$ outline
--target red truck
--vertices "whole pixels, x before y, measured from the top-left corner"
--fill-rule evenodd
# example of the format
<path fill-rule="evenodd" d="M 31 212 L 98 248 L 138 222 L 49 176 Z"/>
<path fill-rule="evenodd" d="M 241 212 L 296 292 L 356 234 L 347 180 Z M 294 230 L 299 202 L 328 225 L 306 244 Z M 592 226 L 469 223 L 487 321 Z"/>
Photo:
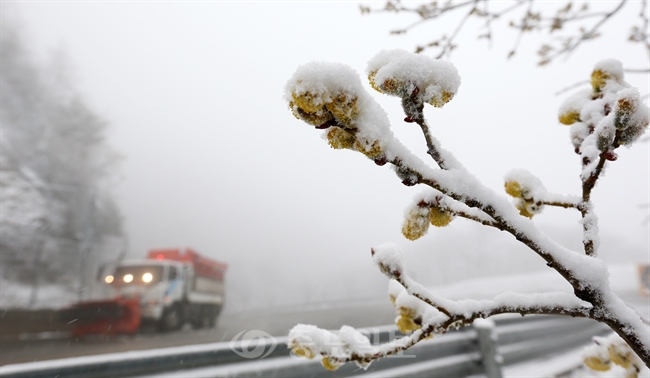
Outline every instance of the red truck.
<path fill-rule="evenodd" d="M 122 261 L 113 272 L 103 277 L 104 282 L 112 286 L 116 296 L 110 300 L 80 302 L 62 312 L 61 319 L 67 322 L 75 321 L 74 336 L 93 334 L 135 333 L 142 323 L 147 322 L 155 324 L 160 331 L 169 331 L 177 329 L 189 321 L 195 329 L 213 327 L 225 301 L 224 276 L 228 265 L 201 256 L 195 251 L 189 248 L 184 251 L 180 249 L 169 249 L 151 250 L 146 259 Z"/>

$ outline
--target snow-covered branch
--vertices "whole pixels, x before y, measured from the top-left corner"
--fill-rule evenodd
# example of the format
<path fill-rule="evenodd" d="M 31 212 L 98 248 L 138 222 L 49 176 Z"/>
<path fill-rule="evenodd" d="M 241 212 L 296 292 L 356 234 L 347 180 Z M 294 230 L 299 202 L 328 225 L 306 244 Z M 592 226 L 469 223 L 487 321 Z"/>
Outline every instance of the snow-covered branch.
<path fill-rule="evenodd" d="M 606 61 L 597 64 L 592 77 L 592 91 L 572 96 L 560 109 L 560 122 L 572 125 L 571 138 L 582 159 L 583 197 L 549 193 L 535 176 L 523 170 L 513 170 L 505 176 L 505 191 L 515 199 L 514 206 L 503 196 L 486 187 L 464 168 L 452 154 L 442 148 L 440 143 L 431 133 L 423 114 L 424 104 L 441 107 L 453 98 L 460 85 L 460 77 L 454 66 L 449 63 L 399 50 L 381 51 L 369 61 L 367 72 L 371 86 L 379 92 L 400 98 L 406 117 L 405 122 L 419 124 L 429 151 L 437 167 L 431 167 L 415 155 L 393 136 L 386 113 L 362 87 L 357 73 L 348 66 L 330 63 L 312 63 L 301 66 L 287 84 L 285 97 L 295 117 L 325 131 L 324 137 L 332 148 L 359 151 L 379 165 L 390 164 L 403 184 L 409 186 L 420 184 L 431 188 L 416 198 L 408 209 L 402 230 L 405 237 L 414 240 L 424 235 L 430 225 L 444 227 L 456 217 L 462 217 L 509 233 L 536 253 L 572 285 L 575 294 L 548 293 L 527 295 L 504 294 L 489 301 L 450 301 L 427 290 L 406 275 L 400 253 L 392 244 L 373 248 L 373 256 L 380 269 L 402 287 L 404 294 L 393 287 L 389 292 L 400 312 L 396 324 L 405 331 L 416 331 L 399 342 L 374 349 L 363 342 L 359 348 L 346 341 L 335 351 L 320 344 L 304 352 L 299 337 L 292 339 L 305 356 L 322 355 L 325 367 L 334 368 L 347 361 L 355 361 L 364 367 L 370 361 L 401 350 L 434 333 L 445 332 L 449 327 L 466 325 L 477 319 L 503 313 L 542 314 L 561 314 L 591 318 L 609 325 L 646 364 L 650 364 L 650 334 L 639 317 L 610 290 L 606 264 L 596 257 L 598 239 L 597 219 L 592 209 L 590 194 L 607 161 L 613 161 L 617 147 L 634 143 L 645 130 L 650 117 L 637 92 L 625 83 L 620 62 Z M 585 253 L 569 250 L 540 232 L 531 220 L 545 205 L 579 209 L 583 216 Z M 351 331 L 342 329 L 337 336 L 348 335 Z M 312 330 L 317 337 L 322 330 Z"/>

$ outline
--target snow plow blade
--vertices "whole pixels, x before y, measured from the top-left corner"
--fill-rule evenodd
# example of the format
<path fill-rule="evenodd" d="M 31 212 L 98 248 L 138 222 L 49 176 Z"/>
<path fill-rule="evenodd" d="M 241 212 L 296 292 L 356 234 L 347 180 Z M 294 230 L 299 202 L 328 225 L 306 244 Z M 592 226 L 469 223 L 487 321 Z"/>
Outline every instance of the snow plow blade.
<path fill-rule="evenodd" d="M 136 332 L 141 322 L 140 304 L 138 299 L 113 299 L 115 300 L 91 301 L 78 303 L 69 308 L 62 311 L 60 317 L 61 321 L 70 324 L 74 324 L 74 328 L 71 336 L 76 337 L 92 334 L 132 334 Z"/>

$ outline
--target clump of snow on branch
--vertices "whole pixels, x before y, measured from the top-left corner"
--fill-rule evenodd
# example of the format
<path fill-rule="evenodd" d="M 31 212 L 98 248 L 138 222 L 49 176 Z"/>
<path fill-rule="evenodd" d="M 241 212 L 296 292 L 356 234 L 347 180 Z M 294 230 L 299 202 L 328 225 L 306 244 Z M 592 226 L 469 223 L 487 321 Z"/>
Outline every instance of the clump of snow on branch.
<path fill-rule="evenodd" d="M 370 96 L 362 86 L 358 74 L 349 66 L 337 63 L 313 62 L 299 67 L 285 86 L 285 98 L 295 117 L 321 129 L 329 129 L 324 135 L 332 148 L 339 149 L 352 149 L 362 153 L 379 164 L 395 157 L 389 153 L 389 146 L 394 139 L 386 113 Z"/>
<path fill-rule="evenodd" d="M 650 113 L 647 106 L 642 102 L 639 92 L 624 81 L 624 74 L 622 65 L 619 61 L 612 59 L 600 61 L 595 65 L 591 78 L 591 90 L 580 91 L 566 99 L 559 109 L 559 119 L 560 123 L 571 126 L 570 137 L 576 152 L 581 155 L 583 166 L 581 177 L 584 182 L 596 174 L 601 158 L 613 161 L 617 159 L 615 149 L 622 145 L 630 145 L 638 139 L 646 131 L 650 118 Z"/>
<path fill-rule="evenodd" d="M 404 262 L 401 250 L 397 244 L 393 243 L 384 243 L 371 249 L 373 260 L 378 266 L 382 272 L 391 277 L 398 277 L 402 274 L 404 267 Z"/>
<path fill-rule="evenodd" d="M 519 211 L 521 215 L 530 218 L 537 214 L 541 213 L 545 205 L 552 205 L 566 207 L 577 207 L 581 200 L 579 196 L 566 196 L 548 192 L 539 179 L 528 171 L 521 169 L 513 169 L 506 174 L 504 178 L 504 185 L 506 193 L 515 198 L 513 202 L 515 206 Z"/>
<path fill-rule="evenodd" d="M 410 294 L 398 281 L 391 279 L 389 282 L 388 294 L 390 299 L 396 310 L 397 314 L 395 321 L 396 326 L 402 333 L 407 334 L 418 329 L 422 328 L 423 324 L 435 324 L 438 320 L 443 320 L 447 317 L 443 315 L 438 310 L 430 306 L 423 301 Z"/>
<path fill-rule="evenodd" d="M 348 359 L 354 355 L 371 355 L 375 353 L 375 349 L 371 344 L 367 336 L 349 326 L 343 326 L 338 332 L 334 332 L 322 329 L 312 325 L 299 324 L 293 327 L 290 332 L 287 340 L 288 346 L 295 355 L 309 359 L 320 358 L 324 367 L 329 370 L 335 370 L 339 367 Z M 366 369 L 370 363 L 358 362 L 359 366 Z"/>
<path fill-rule="evenodd" d="M 505 191 L 514 198 L 515 207 L 519 210 L 521 215 L 530 218 L 537 214 L 541 213 L 543 209 L 543 199 L 548 192 L 539 179 L 527 171 L 522 169 L 514 169 L 507 173 L 504 178 L 505 182 Z"/>
<path fill-rule="evenodd" d="M 434 59 L 425 55 L 414 54 L 401 49 L 385 50 L 380 52 L 368 62 L 366 71 L 371 85 L 377 91 L 402 98 L 408 96 L 413 98 L 420 103 L 428 103 L 437 107 L 441 107 L 452 99 L 457 92 L 461 82 L 460 77 L 455 67 L 450 62 Z"/>

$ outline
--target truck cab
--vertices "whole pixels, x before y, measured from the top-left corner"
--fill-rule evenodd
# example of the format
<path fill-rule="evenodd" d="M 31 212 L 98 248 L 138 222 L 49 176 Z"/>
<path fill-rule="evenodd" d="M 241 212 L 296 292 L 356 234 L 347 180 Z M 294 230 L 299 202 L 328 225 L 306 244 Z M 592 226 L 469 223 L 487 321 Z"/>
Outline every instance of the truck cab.
<path fill-rule="evenodd" d="M 225 290 L 223 278 L 227 265 L 203 257 L 189 248 L 183 253 L 177 249 L 150 251 L 147 259 L 127 260 L 120 263 L 112 273 L 105 276 L 103 281 L 113 287 L 117 298 L 124 300 L 135 300 L 139 301 L 141 321 L 154 323 L 163 331 L 179 329 L 185 322 L 190 322 L 194 328 L 214 327 L 218 315 L 223 307 Z"/>

